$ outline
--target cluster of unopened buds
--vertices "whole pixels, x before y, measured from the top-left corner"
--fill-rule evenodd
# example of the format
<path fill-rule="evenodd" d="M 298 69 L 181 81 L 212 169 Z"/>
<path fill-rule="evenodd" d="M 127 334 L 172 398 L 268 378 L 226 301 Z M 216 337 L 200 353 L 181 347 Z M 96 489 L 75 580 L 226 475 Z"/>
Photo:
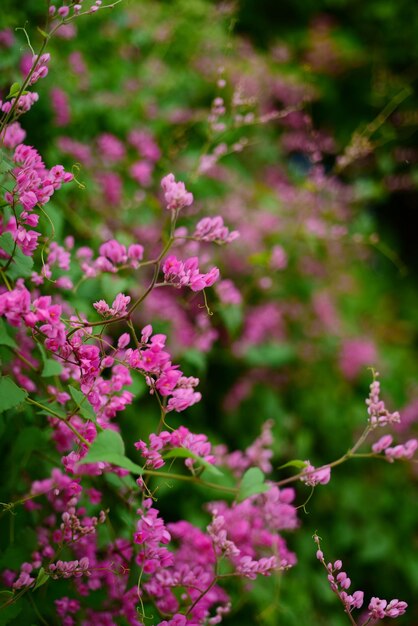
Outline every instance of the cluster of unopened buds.
<path fill-rule="evenodd" d="M 131 368 L 140 370 L 145 374 L 147 383 L 152 391 L 157 390 L 160 395 L 168 398 L 167 411 L 182 411 L 200 401 L 202 395 L 194 389 L 200 383 L 198 378 L 184 376 L 178 365 L 172 365 L 170 355 L 165 348 L 166 336 L 162 334 L 152 335 L 152 327 L 148 325 L 142 329 L 140 347 L 134 350 L 128 349 L 125 354 L 126 361 Z"/>
<path fill-rule="evenodd" d="M 106 317 L 111 316 L 115 317 L 118 316 L 122 316 L 127 314 L 127 307 L 131 300 L 130 296 L 126 296 L 120 292 L 114 300 L 111 307 L 103 300 L 94 303 L 93 306 L 97 311 L 101 315 Z"/>
<path fill-rule="evenodd" d="M 47 570 L 51 577 L 55 579 L 62 578 L 70 578 L 74 577 L 77 578 L 84 575 L 88 576 L 90 575 L 89 568 L 89 559 L 83 556 L 80 560 L 66 561 L 59 560 L 55 563 L 50 564 Z"/>
<path fill-rule="evenodd" d="M 223 97 L 218 96 L 213 100 L 210 114 L 208 120 L 212 130 L 216 132 L 220 132 L 224 131 L 226 127 L 225 123 L 220 121 L 220 118 L 226 114 L 226 109 Z"/>
<path fill-rule="evenodd" d="M 351 614 L 354 608 L 359 609 L 363 606 L 364 600 L 364 592 L 359 590 L 352 594 L 346 593 L 351 585 L 351 580 L 345 571 L 342 571 L 342 561 L 338 560 L 333 563 L 326 563 L 324 557 L 320 544 L 320 538 L 315 534 L 313 538 L 317 546 L 316 557 L 322 564 L 326 570 L 331 589 L 340 599 L 345 608 L 346 613 Z M 368 606 L 368 615 L 366 621 L 362 624 L 364 626 L 370 622 L 370 620 L 381 619 L 386 617 L 395 618 L 404 614 L 408 606 L 406 602 L 394 599 L 388 602 L 377 597 L 372 597 Z"/>
<path fill-rule="evenodd" d="M 63 20 L 64 20 L 70 16 L 72 10 L 74 16 L 79 14 L 83 8 L 83 0 L 78 0 L 75 2 L 70 2 L 70 4 L 64 4 L 57 8 L 53 4 L 49 8 L 49 12 L 50 16 L 57 16 Z M 102 0 L 97 0 L 85 11 L 88 13 L 94 13 L 98 11 L 103 4 Z"/>
<path fill-rule="evenodd" d="M 369 422 L 372 427 L 382 427 L 391 424 L 395 424 L 400 422 L 400 414 L 396 411 L 392 413 L 387 410 L 384 401 L 380 399 L 380 382 L 376 379 L 379 373 L 376 373 L 373 381 L 370 386 L 370 393 L 368 399 L 365 400 L 368 407 Z"/>
<path fill-rule="evenodd" d="M 230 243 L 239 237 L 239 232 L 235 230 L 231 232 L 224 224 L 222 216 L 217 216 L 213 218 L 207 217 L 200 220 L 197 224 L 192 237 L 202 241 L 212 242 L 220 244 L 225 243 Z"/>
<path fill-rule="evenodd" d="M 144 250 L 142 245 L 138 244 L 132 244 L 127 247 L 116 240 L 112 239 L 102 244 L 99 248 L 99 256 L 94 259 L 94 253 L 92 249 L 86 246 L 82 247 L 77 250 L 76 256 L 80 261 L 81 270 L 86 278 L 94 277 L 103 272 L 116 273 L 121 269 L 128 268 L 136 269 L 143 257 Z"/>
<path fill-rule="evenodd" d="M 396 460 L 410 460 L 414 455 L 418 447 L 418 440 L 414 438 L 407 441 L 403 444 L 399 444 L 392 447 L 393 439 L 392 435 L 387 434 L 380 438 L 372 447 L 372 451 L 377 454 L 384 452 L 385 456 L 390 462 L 394 462 Z"/>
<path fill-rule="evenodd" d="M 24 93 L 17 98 L 12 98 L 4 103 L 0 98 L 0 108 L 3 113 L 9 113 L 13 107 L 16 115 L 28 112 L 35 102 L 37 102 L 40 96 L 35 92 L 30 92 L 28 93 Z"/>
<path fill-rule="evenodd" d="M 148 446 L 142 439 L 135 444 L 136 449 L 140 451 L 142 455 L 146 460 L 146 466 L 155 469 L 161 468 L 165 463 L 163 456 L 173 448 L 183 448 L 192 452 L 194 456 L 198 456 L 208 463 L 215 463 L 215 457 L 211 453 L 211 445 L 206 435 L 202 434 L 193 434 L 185 426 L 181 426 L 172 432 L 167 431 L 163 431 L 157 435 L 152 433 L 149 438 L 150 442 Z M 186 467 L 193 468 L 196 459 L 190 458 L 185 460 Z"/>

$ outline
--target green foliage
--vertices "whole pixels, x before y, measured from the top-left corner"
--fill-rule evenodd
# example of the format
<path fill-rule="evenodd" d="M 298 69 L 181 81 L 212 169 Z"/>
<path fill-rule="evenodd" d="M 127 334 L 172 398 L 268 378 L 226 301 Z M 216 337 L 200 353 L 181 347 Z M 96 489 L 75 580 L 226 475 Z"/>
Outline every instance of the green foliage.
<path fill-rule="evenodd" d="M 110 429 L 100 432 L 89 449 L 87 455 L 80 461 L 80 465 L 88 463 L 99 462 L 106 462 L 128 470 L 134 474 L 141 475 L 143 471 L 141 467 L 131 461 L 125 454 L 125 448 L 123 440 L 119 433 Z"/>
<path fill-rule="evenodd" d="M 0 247 L 13 258 L 7 270 L 7 274 L 11 279 L 15 279 L 21 277 L 25 278 L 31 275 L 33 267 L 33 258 L 29 256 L 24 255 L 18 246 L 16 246 L 12 236 L 10 233 L 7 232 L 0 235 Z"/>
<path fill-rule="evenodd" d="M 23 389 L 17 386 L 9 376 L 5 376 L 0 378 L 0 413 L 6 411 L 19 405 L 24 401 L 27 396 L 27 392 Z"/>
<path fill-rule="evenodd" d="M 252 467 L 245 472 L 241 480 L 237 500 L 241 501 L 254 495 L 265 492 L 269 490 L 269 485 L 264 482 L 265 477 L 262 471 L 256 467 Z"/>

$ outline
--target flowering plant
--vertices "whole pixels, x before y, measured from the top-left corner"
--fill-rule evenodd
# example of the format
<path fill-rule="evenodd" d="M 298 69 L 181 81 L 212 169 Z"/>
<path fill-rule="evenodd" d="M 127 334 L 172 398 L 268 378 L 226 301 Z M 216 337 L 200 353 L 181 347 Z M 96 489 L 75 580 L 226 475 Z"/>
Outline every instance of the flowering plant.
<path fill-rule="evenodd" d="M 316 487 L 334 483 L 333 469 L 351 460 L 368 458 L 411 467 L 418 444 L 412 433 L 402 433 L 400 413 L 386 409 L 375 370 L 363 422 L 348 450 L 341 455 L 341 436 L 316 468 L 306 457 L 319 457 L 314 447 L 298 442 L 280 451 L 284 466 L 275 465 L 281 411 L 274 388 L 284 395 L 301 391 L 323 359 L 332 364 L 344 389 L 357 382 L 365 368 L 378 360 L 378 333 L 370 339 L 348 332 L 350 316 L 339 302 L 364 285 L 346 272 L 348 263 L 370 263 L 374 233 L 350 231 L 348 223 L 357 210 L 352 188 L 324 166 L 326 155 L 334 151 L 333 139 L 314 130 L 303 106 L 314 97 L 308 85 L 278 82 L 265 93 L 255 79 L 257 65 L 268 61 L 247 50 L 248 67 L 242 66 L 243 41 L 227 66 L 207 67 L 207 38 L 185 77 L 198 91 L 210 88 L 215 92 L 207 113 L 177 92 L 163 49 L 177 39 L 150 19 L 159 53 L 144 45 L 147 56 L 144 66 L 156 95 L 172 92 L 171 110 L 159 109 L 151 95 L 140 91 L 140 79 L 122 75 L 124 86 L 110 93 L 97 85 L 86 54 L 72 48 L 78 27 L 93 19 L 117 39 L 120 26 L 127 46 L 118 41 L 130 71 L 136 62 L 135 22 L 140 14 L 128 7 L 129 26 L 105 18 L 116 3 L 82 1 L 49 6 L 38 49 L 20 57 L 21 79 L 4 92 L 0 105 L 1 171 L 3 195 L 0 243 L 0 340 L 3 370 L 0 385 L 3 439 L 11 444 L 11 454 L 5 447 L 7 486 L 1 513 L 5 539 L 0 607 L 5 623 L 53 620 L 61 624 L 205 625 L 233 619 L 244 590 L 254 590 L 256 607 L 265 604 L 259 580 L 286 581 L 300 558 L 289 531 L 301 536 L 305 523 L 301 514 Z M 341 616 L 355 625 L 405 614 L 407 601 L 371 599 L 367 614 L 357 622 L 352 610 L 363 607 L 363 591 L 349 595 L 350 580 L 338 561 L 327 565 L 316 534 L 317 555 L 343 608 Z M 32 146 L 30 117 L 42 102 L 42 87 L 61 58 L 69 74 L 49 88 L 53 127 L 44 151 Z M 94 120 L 95 108 L 79 111 L 64 80 L 72 81 L 81 102 L 93 93 L 99 112 L 125 110 L 97 133 L 86 124 L 83 137 L 74 133 L 81 119 Z M 287 159 L 278 168 L 264 162 L 257 145 L 260 135 L 273 145 L 278 139 Z M 246 184 L 239 169 L 252 160 L 266 178 L 254 211 L 253 180 Z M 304 153 L 309 165 L 302 183 L 286 166 L 294 151 Z M 235 439 L 238 428 L 232 422 L 244 414 L 251 439 L 229 447 L 221 439 Z M 251 425 L 249 403 L 262 397 L 263 419 Z M 1 43 L 13 57 L 13 37 L 4 30 Z M 195 125 L 199 128 L 182 151 L 181 143 Z M 136 99 L 144 116 L 133 123 Z M 394 432 L 372 439 L 382 427 Z M 224 26 L 219 31 L 221 44 L 228 33 Z M 221 410 L 226 425 L 217 429 Z M 266 605 L 282 611 L 269 597 Z M 297 410 L 310 410 L 298 399 Z M 227 7 L 222 19 L 232 19 Z M 289 429 L 296 431 L 297 415 Z"/>

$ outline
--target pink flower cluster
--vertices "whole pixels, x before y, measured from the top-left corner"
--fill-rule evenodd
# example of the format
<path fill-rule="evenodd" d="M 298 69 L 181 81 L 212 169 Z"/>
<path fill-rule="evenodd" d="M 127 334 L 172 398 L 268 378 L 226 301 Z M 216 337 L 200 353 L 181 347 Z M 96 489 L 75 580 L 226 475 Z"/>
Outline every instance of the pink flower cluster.
<path fill-rule="evenodd" d="M 377 361 L 377 352 L 376 347 L 372 341 L 361 338 L 343 340 L 339 357 L 339 366 L 346 379 L 352 381 L 360 374 L 365 367 L 369 367 Z"/>
<path fill-rule="evenodd" d="M 136 557 L 136 561 L 146 574 L 150 574 L 156 571 L 157 568 L 165 568 L 173 564 L 173 557 L 170 551 L 165 547 L 171 540 L 171 536 L 166 527 L 163 520 L 159 515 L 159 511 L 152 506 L 152 500 L 149 498 L 144 500 L 142 509 L 138 509 L 137 513 L 141 516 L 137 523 L 136 530 L 134 534 L 134 543 L 143 547 Z"/>
<path fill-rule="evenodd" d="M 61 89 L 56 87 L 56 88 L 51 89 L 50 95 L 51 99 L 51 103 L 54 113 L 54 121 L 55 125 L 60 127 L 65 126 L 70 122 L 71 116 L 69 101 L 67 94 Z"/>
<path fill-rule="evenodd" d="M 92 249 L 85 246 L 78 249 L 76 255 L 81 262 L 81 268 L 85 277 L 89 278 L 94 277 L 103 272 L 116 273 L 122 268 L 129 267 L 134 269 L 138 268 L 139 264 L 143 257 L 144 250 L 142 245 L 138 244 L 130 244 L 127 249 L 126 246 L 113 239 L 112 239 L 100 245 L 99 252 L 99 256 L 95 259 L 93 259 L 94 254 Z"/>
<path fill-rule="evenodd" d="M 300 479 L 303 482 L 307 485 L 313 487 L 317 486 L 319 484 L 325 485 L 330 481 L 331 475 L 331 469 L 329 466 L 325 466 L 318 469 L 311 465 L 307 459 L 306 465 L 303 471 L 303 474 Z"/>
<path fill-rule="evenodd" d="M 395 599 L 391 600 L 389 603 L 385 600 L 377 597 L 372 597 L 368 607 L 369 612 L 371 619 L 382 619 L 386 617 L 395 618 L 400 616 L 405 613 L 408 606 L 406 602 Z"/>
<path fill-rule="evenodd" d="M 372 451 L 377 454 L 384 451 L 386 458 L 391 462 L 398 460 L 408 460 L 412 458 L 418 448 L 418 440 L 414 438 L 407 441 L 403 444 L 399 444 L 393 447 L 390 446 L 393 442 L 393 437 L 388 434 L 380 438 L 372 447 Z"/>
<path fill-rule="evenodd" d="M 86 557 L 84 557 L 79 560 L 81 561 L 76 560 L 72 561 L 65 561 L 59 560 L 55 563 L 50 564 L 47 571 L 53 579 L 63 578 L 80 577 L 84 575 L 89 575 L 89 559 Z"/>
<path fill-rule="evenodd" d="M 146 381 L 152 390 L 157 390 L 163 398 L 168 396 L 167 411 L 182 411 L 200 401 L 201 394 L 193 390 L 200 381 L 195 377 L 185 377 L 177 365 L 172 365 L 170 354 L 165 350 L 166 336 L 162 334 L 152 335 L 152 327 L 148 325 L 142 329 L 141 340 L 141 346 L 135 350 L 127 349 L 125 357 L 130 367 L 140 370 L 146 375 Z"/>
<path fill-rule="evenodd" d="M 346 612 L 351 614 L 354 608 L 360 609 L 363 605 L 364 599 L 364 591 L 355 591 L 352 595 L 347 593 L 347 591 L 351 585 L 351 581 L 346 572 L 342 571 L 342 561 L 338 560 L 333 563 L 326 563 L 320 545 L 320 540 L 318 536 L 314 535 L 314 540 L 317 545 L 316 557 L 323 565 L 328 573 L 328 579 L 331 589 L 340 599 L 344 605 Z M 402 615 L 406 612 L 407 603 L 396 599 L 389 602 L 380 599 L 376 597 L 372 597 L 368 606 L 368 618 L 366 624 L 372 619 L 382 619 L 386 617 L 395 618 Z"/>
<path fill-rule="evenodd" d="M 211 286 L 218 280 L 220 274 L 218 267 L 213 267 L 210 271 L 205 274 L 200 272 L 199 270 L 197 257 L 192 257 L 183 262 L 179 260 L 172 254 L 165 261 L 163 265 L 164 278 L 165 282 L 179 288 L 189 286 L 194 291 L 200 291 Z"/>
<path fill-rule="evenodd" d="M 26 137 L 26 131 L 21 127 L 20 123 L 16 121 L 16 122 L 9 124 L 5 127 L 3 135 L 0 140 L 2 140 L 5 147 L 9 149 L 14 149 L 17 145 L 22 143 Z"/>
<path fill-rule="evenodd" d="M 32 59 L 31 69 L 34 68 L 32 73 L 29 79 L 29 85 L 33 85 L 39 80 L 46 77 L 48 73 L 48 64 L 50 60 L 50 53 L 45 53 L 39 56 L 35 54 Z"/>
<path fill-rule="evenodd" d="M 258 574 L 269 575 L 275 570 L 288 568 L 295 564 L 296 558 L 294 554 L 288 550 L 286 543 L 278 532 L 285 530 L 294 530 L 298 525 L 296 508 L 292 504 L 296 494 L 293 489 L 280 489 L 272 485 L 266 493 L 250 497 L 241 502 L 230 505 L 222 501 L 210 503 L 207 508 L 213 514 L 213 519 L 208 528 L 208 533 L 212 540 L 217 557 L 223 555 L 229 560 L 237 574 L 253 580 Z M 275 556 L 269 557 L 264 556 L 266 551 Z"/>
<path fill-rule="evenodd" d="M 14 106 L 14 116 L 20 115 L 29 111 L 34 104 L 39 100 L 39 95 L 35 92 L 28 92 L 30 93 L 23 94 L 18 98 L 13 98 L 8 101 L 4 102 L 0 99 L 0 110 L 5 113 L 9 113 Z"/>
<path fill-rule="evenodd" d="M 135 129 L 129 132 L 128 138 L 129 144 L 136 149 L 141 157 L 152 163 L 157 162 L 161 156 L 161 152 L 153 136 L 146 130 L 137 130 Z"/>
<path fill-rule="evenodd" d="M 206 435 L 202 434 L 193 434 L 184 426 L 180 426 L 179 428 L 170 432 L 163 431 L 157 435 L 152 433 L 149 438 L 150 442 L 148 446 L 145 442 L 141 440 L 135 443 L 136 448 L 146 460 L 145 466 L 157 469 L 165 465 L 163 455 L 174 448 L 183 448 L 190 451 L 205 460 L 206 462 L 214 464 L 216 459 L 211 453 L 211 445 Z M 191 469 L 194 467 L 196 461 L 191 458 L 185 459 L 185 465 Z"/>
<path fill-rule="evenodd" d="M 44 283 L 45 279 L 52 280 L 53 272 L 53 268 L 67 272 L 70 270 L 71 256 L 71 251 L 74 245 L 74 238 L 70 236 L 64 240 L 64 246 L 60 246 L 55 242 L 51 242 L 45 263 L 43 264 L 40 272 L 33 272 L 31 279 L 35 285 L 40 285 Z M 56 287 L 66 290 L 69 290 L 73 288 L 73 283 L 69 276 L 64 275 L 60 275 L 53 281 Z"/>
<path fill-rule="evenodd" d="M 224 224 L 222 216 L 217 216 L 213 218 L 207 217 L 201 219 L 197 224 L 193 236 L 195 238 L 202 241 L 213 242 L 220 244 L 225 243 L 230 243 L 239 237 L 239 232 L 235 230 L 230 232 Z"/>
<path fill-rule="evenodd" d="M 97 140 L 98 147 L 100 154 L 104 160 L 110 163 L 116 163 L 122 160 L 125 156 L 125 148 L 123 143 L 115 136 L 110 133 L 102 133 Z"/>
<path fill-rule="evenodd" d="M 131 300 L 131 296 L 126 296 L 120 292 L 115 298 L 113 302 L 111 307 L 103 300 L 93 303 L 93 307 L 103 316 L 110 316 L 119 317 L 123 316 L 127 314 L 127 307 Z"/>
<path fill-rule="evenodd" d="M 222 620 L 222 616 L 230 610 L 227 594 L 215 583 L 215 566 L 216 560 L 210 537 L 186 521 L 181 521 L 165 525 L 155 509 L 150 508 L 151 501 L 147 499 L 141 512 L 141 519 L 138 523 L 139 531 L 133 540 L 141 546 L 141 550 L 137 556 L 137 561 L 147 576 L 141 586 L 162 614 L 174 616 L 169 620 L 160 622 L 159 626 L 165 625 L 196 624 L 217 624 Z M 172 552 L 164 547 L 172 538 L 178 546 Z M 189 620 L 184 616 L 189 612 Z M 213 608 L 215 614 L 211 617 Z"/>
<path fill-rule="evenodd" d="M 46 204 L 55 191 L 59 189 L 63 183 L 69 182 L 73 179 L 73 175 L 65 171 L 62 165 L 57 165 L 49 170 L 45 167 L 42 159 L 37 150 L 24 144 L 19 144 L 16 148 L 13 156 L 13 160 L 16 165 L 13 171 L 16 183 L 12 192 L 7 192 L 5 195 L 6 201 L 13 206 L 16 202 L 22 205 L 24 210 L 20 217 L 21 220 L 31 226 L 36 226 L 40 217 L 31 213 L 38 203 L 41 207 Z"/>
<path fill-rule="evenodd" d="M 193 202 L 193 194 L 187 191 L 183 182 L 176 182 L 174 176 L 171 172 L 163 178 L 161 182 L 161 186 L 164 192 L 164 197 L 167 209 L 173 211 L 177 211 L 185 207 L 190 206 Z"/>
<path fill-rule="evenodd" d="M 226 445 L 222 444 L 215 447 L 213 452 L 219 464 L 227 467 L 232 470 L 233 474 L 240 478 L 249 467 L 258 467 L 265 473 L 270 473 L 272 469 L 271 461 L 273 454 L 271 447 L 273 443 L 273 437 L 272 433 L 273 421 L 268 419 L 263 425 L 261 434 L 244 452 L 237 450 L 229 453 Z"/>
<path fill-rule="evenodd" d="M 380 384 L 378 380 L 374 380 L 371 384 L 369 397 L 365 400 L 368 407 L 369 422 L 372 427 L 385 426 L 389 424 L 400 423 L 400 414 L 396 411 L 391 413 L 386 409 L 384 401 L 380 399 Z"/>

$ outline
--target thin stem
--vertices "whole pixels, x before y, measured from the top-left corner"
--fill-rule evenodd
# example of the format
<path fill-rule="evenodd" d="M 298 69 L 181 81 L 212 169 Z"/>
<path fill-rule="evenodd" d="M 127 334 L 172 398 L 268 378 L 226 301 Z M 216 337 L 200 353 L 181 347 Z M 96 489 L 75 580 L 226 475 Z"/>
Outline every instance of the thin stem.
<path fill-rule="evenodd" d="M 367 457 L 374 458 L 384 458 L 374 454 L 375 453 L 356 453 L 356 451 L 365 441 L 372 429 L 370 425 L 367 426 L 358 440 L 347 452 L 335 461 L 328 463 L 309 472 L 304 470 L 288 478 L 275 482 L 275 485 L 279 487 L 294 482 L 303 477 L 308 477 L 323 469 L 336 467 L 351 458 L 363 458 Z"/>
<path fill-rule="evenodd" d="M 222 486 L 215 483 L 210 482 L 203 480 L 196 476 L 188 476 L 180 474 L 174 474 L 167 472 L 163 472 L 155 470 L 149 470 L 145 469 L 143 472 L 143 475 L 155 476 L 157 477 L 182 481 L 197 484 L 206 487 L 236 495 L 238 494 L 238 489 L 230 487 Z"/>
<path fill-rule="evenodd" d="M 91 445 L 78 431 L 66 418 L 64 418 L 49 407 L 41 404 L 34 400 L 30 398 L 26 398 L 26 402 L 43 410 L 62 421 L 76 436 L 78 439 L 88 447 Z"/>
<path fill-rule="evenodd" d="M 191 605 L 185 614 L 186 618 L 191 612 L 194 608 L 200 601 L 210 590 L 216 583 L 217 581 L 217 577 L 215 576 L 214 578 L 205 590 L 201 592 L 201 593 Z"/>

